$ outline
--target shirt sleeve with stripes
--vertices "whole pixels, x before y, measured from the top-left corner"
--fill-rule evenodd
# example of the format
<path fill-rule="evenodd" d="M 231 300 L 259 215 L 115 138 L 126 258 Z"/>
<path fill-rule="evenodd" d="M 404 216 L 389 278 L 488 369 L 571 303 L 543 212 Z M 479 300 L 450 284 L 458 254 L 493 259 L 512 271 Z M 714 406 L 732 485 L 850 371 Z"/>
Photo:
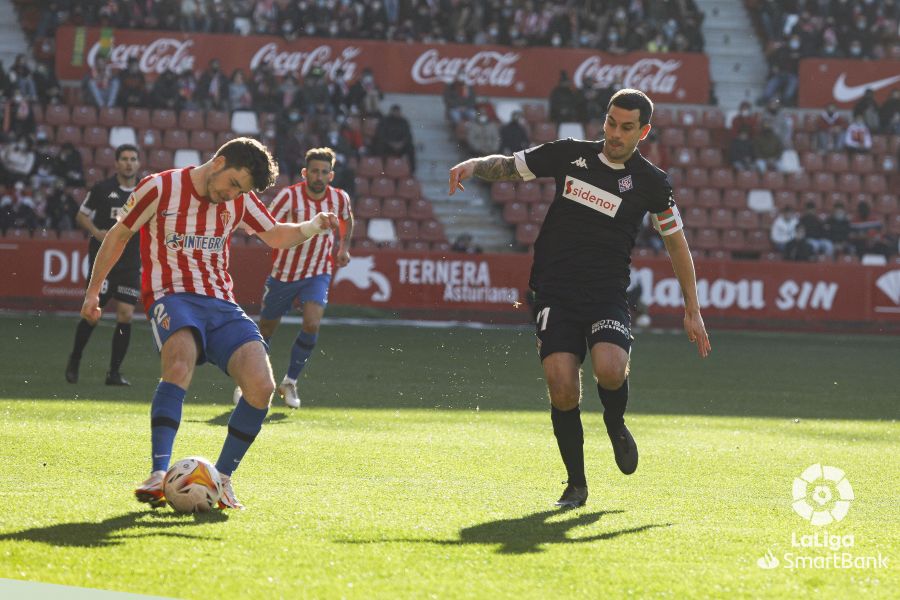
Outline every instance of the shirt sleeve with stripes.
<path fill-rule="evenodd" d="M 241 221 L 252 231 L 257 233 L 269 230 L 276 226 L 276 221 L 268 210 L 255 193 L 251 193 L 244 195 L 244 209 Z"/>
<path fill-rule="evenodd" d="M 118 220 L 132 231 L 137 231 L 156 213 L 159 203 L 161 181 L 159 176 L 148 176 L 138 184 L 123 207 Z"/>
<path fill-rule="evenodd" d="M 290 211 L 292 195 L 290 187 L 285 187 L 278 194 L 270 204 L 269 209 L 272 216 L 276 221 L 283 222 Z"/>

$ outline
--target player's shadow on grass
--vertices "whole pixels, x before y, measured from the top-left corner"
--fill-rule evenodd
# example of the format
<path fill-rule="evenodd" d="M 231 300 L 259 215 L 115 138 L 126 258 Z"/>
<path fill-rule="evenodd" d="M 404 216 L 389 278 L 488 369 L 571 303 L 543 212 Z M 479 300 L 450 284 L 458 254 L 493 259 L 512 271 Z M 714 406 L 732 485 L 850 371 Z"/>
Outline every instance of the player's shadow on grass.
<path fill-rule="evenodd" d="M 224 413 L 213 418 L 204 421 L 187 419 L 188 422 L 202 422 L 214 426 L 220 426 L 227 425 L 233 411 L 229 410 Z M 276 412 L 270 411 L 264 421 L 264 426 L 285 423 L 289 418 L 289 414 L 282 412 Z"/>
<path fill-rule="evenodd" d="M 579 544 L 612 539 L 660 527 L 668 527 L 672 524 L 651 524 L 616 530 L 584 537 L 569 537 L 568 533 L 575 528 L 592 525 L 598 522 L 603 516 L 625 512 L 620 510 L 600 511 L 589 513 L 576 511 L 547 510 L 517 518 L 496 520 L 460 529 L 458 540 L 416 539 L 392 540 L 377 540 L 383 542 L 393 542 L 398 541 L 435 544 L 449 546 L 482 545 L 499 545 L 497 552 L 501 554 L 523 554 L 544 552 L 546 544 Z M 361 542 L 349 541 L 346 543 L 367 543 Z"/>
<path fill-rule="evenodd" d="M 191 535 L 180 530 L 176 531 L 169 529 L 182 528 L 226 521 L 228 517 L 224 512 L 219 510 L 193 515 L 185 515 L 172 512 L 154 512 L 140 510 L 134 511 L 98 522 L 83 522 L 63 523 L 42 527 L 38 527 L 0 535 L 0 542 L 8 540 L 37 542 L 55 546 L 86 547 L 86 548 L 116 546 L 129 539 L 156 536 L 161 536 L 194 539 L 214 540 L 219 538 Z"/>

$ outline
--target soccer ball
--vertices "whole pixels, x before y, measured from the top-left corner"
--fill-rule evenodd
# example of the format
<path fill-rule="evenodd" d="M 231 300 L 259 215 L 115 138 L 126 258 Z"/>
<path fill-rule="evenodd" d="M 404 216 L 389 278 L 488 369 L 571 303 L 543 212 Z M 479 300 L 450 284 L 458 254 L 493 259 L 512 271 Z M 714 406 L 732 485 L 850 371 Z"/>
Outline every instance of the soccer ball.
<path fill-rule="evenodd" d="M 222 492 L 222 485 L 218 471 L 209 461 L 201 457 L 190 457 L 177 462 L 170 467 L 163 480 L 163 491 L 167 501 L 175 511 L 184 513 L 207 512 L 216 507 Z"/>

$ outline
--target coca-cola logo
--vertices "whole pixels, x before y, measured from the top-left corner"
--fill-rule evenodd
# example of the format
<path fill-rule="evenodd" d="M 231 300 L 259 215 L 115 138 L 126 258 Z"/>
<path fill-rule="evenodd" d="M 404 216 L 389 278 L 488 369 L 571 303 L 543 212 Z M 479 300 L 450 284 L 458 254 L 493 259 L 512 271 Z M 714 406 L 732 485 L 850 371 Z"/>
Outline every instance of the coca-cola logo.
<path fill-rule="evenodd" d="M 594 84 L 604 87 L 616 83 L 621 83 L 623 87 L 637 89 L 649 93 L 657 93 L 672 94 L 678 82 L 678 76 L 676 72 L 682 65 L 681 61 L 672 59 L 664 60 L 653 58 L 642 58 L 633 63 L 611 64 L 603 64 L 603 58 L 595 55 L 588 58 L 577 67 L 574 74 L 574 82 L 577 88 L 583 87 L 585 78 L 593 80 Z"/>
<path fill-rule="evenodd" d="M 355 59 L 361 52 L 360 48 L 352 46 L 344 47 L 338 56 L 332 57 L 334 52 L 331 46 L 321 45 L 311 50 L 305 51 L 280 51 L 277 43 L 267 43 L 258 49 L 251 59 L 250 69 L 254 70 L 261 65 L 270 65 L 276 75 L 281 76 L 297 72 L 305 76 L 312 68 L 317 66 L 323 68 L 332 79 L 340 69 L 346 80 L 352 80 L 359 69 Z"/>
<path fill-rule="evenodd" d="M 521 58 L 520 53 L 514 52 L 480 51 L 469 57 L 441 57 L 437 49 L 429 49 L 420 55 L 412 66 L 411 73 L 412 78 L 417 84 L 424 85 L 436 83 L 449 83 L 462 76 L 468 85 L 485 85 L 497 87 L 510 87 L 514 85 L 517 72 L 513 65 Z"/>
<path fill-rule="evenodd" d="M 193 40 L 181 40 L 170 38 L 159 38 L 148 44 L 117 44 L 112 46 L 108 57 L 112 68 L 124 69 L 127 65 L 128 60 L 133 57 L 138 58 L 140 70 L 146 73 L 160 74 L 170 70 L 179 73 L 185 70 L 194 70 L 195 58 L 190 51 L 193 46 Z M 89 65 L 93 67 L 96 58 L 101 49 L 101 45 L 98 41 L 90 49 L 87 59 Z"/>

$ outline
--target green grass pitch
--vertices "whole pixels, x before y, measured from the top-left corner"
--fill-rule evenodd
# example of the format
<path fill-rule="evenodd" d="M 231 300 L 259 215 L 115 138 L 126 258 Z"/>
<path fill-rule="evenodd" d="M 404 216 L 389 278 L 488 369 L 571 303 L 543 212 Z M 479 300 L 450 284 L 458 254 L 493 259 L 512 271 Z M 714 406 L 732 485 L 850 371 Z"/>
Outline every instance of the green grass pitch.
<path fill-rule="evenodd" d="M 615 467 L 593 382 L 585 373 L 584 408 L 590 500 L 582 510 L 558 511 L 552 507 L 565 477 L 553 438 L 541 374 L 530 330 L 324 325 L 314 357 L 299 384 L 304 407 L 291 412 L 276 400 L 261 434 L 234 478 L 235 490 L 249 510 L 194 517 L 149 509 L 133 501 L 132 490 L 149 470 L 149 403 L 160 369 L 147 324 L 137 321 L 124 371 L 134 386 L 125 390 L 103 386 L 112 330 L 108 323 L 95 332 L 82 363 L 80 384 L 67 385 L 62 374 L 76 324 L 75 318 L 0 316 L 0 577 L 181 598 L 492 598 L 621 597 L 822 598 L 895 597 L 900 585 L 900 514 L 896 498 L 900 469 L 898 338 L 712 332 L 713 355 L 703 362 L 682 335 L 642 333 L 634 345 L 628 422 L 642 451 L 638 473 L 626 478 Z M 231 382 L 213 366 L 199 367 L 186 402 L 174 457 L 200 454 L 216 460 L 231 407 Z M 843 469 L 856 495 L 844 520 L 816 529 L 791 509 L 793 480 L 815 462 Z M 887 567 L 870 568 L 788 568 L 786 555 L 824 557 L 829 549 L 792 547 L 792 537 L 803 540 L 824 532 L 853 537 L 852 556 L 886 556 Z M 274 340 L 273 361 L 279 379 L 297 326 L 285 324 Z M 768 571 L 756 563 L 770 550 L 781 565 Z"/>

